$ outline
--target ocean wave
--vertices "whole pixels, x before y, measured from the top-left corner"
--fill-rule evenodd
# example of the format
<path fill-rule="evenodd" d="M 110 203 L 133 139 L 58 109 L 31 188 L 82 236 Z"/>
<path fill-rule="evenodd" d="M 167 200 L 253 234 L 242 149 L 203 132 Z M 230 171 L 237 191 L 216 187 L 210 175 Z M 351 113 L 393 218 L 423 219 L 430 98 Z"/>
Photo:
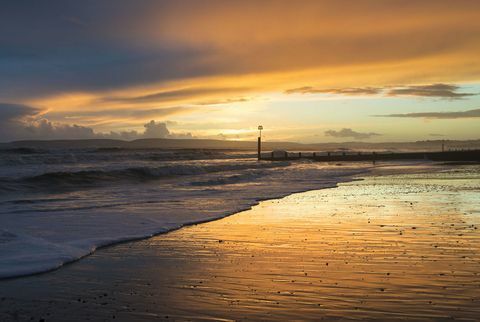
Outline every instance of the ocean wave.
<path fill-rule="evenodd" d="M 159 183 L 154 185 L 108 185 L 102 191 L 91 190 L 70 194 L 66 188 L 49 196 L 62 199 L 75 196 L 79 198 L 66 203 L 29 204 L 24 202 L 4 204 L 3 211 L 0 215 L 2 227 L 0 233 L 0 279 L 32 274 L 56 269 L 67 263 L 81 258 L 106 245 L 147 237 L 180 228 L 185 225 L 201 223 L 221 218 L 248 209 L 262 200 L 282 197 L 292 193 L 321 188 L 334 187 L 337 183 L 352 180 L 347 174 L 357 174 L 361 169 L 324 169 L 312 163 L 309 169 L 298 168 L 298 163 L 290 164 L 286 162 L 264 163 L 252 162 L 248 164 L 228 164 L 201 166 L 174 167 L 167 171 L 165 167 L 140 170 L 141 175 L 163 172 L 187 174 L 206 173 L 196 179 L 198 187 L 181 184 L 172 185 Z M 85 171 L 66 174 L 56 172 L 26 179 L 36 183 L 41 182 L 52 186 L 52 177 L 63 184 L 74 176 L 85 177 Z M 222 176 L 226 177 L 223 183 L 250 181 L 248 185 L 236 185 L 226 189 L 214 185 L 222 182 Z M 254 180 L 255 176 L 269 173 L 269 180 Z M 86 174 L 93 178 L 101 173 L 90 172 Z M 39 188 L 41 195 L 37 198 L 44 198 L 45 189 Z M 23 201 L 30 194 L 22 192 L 21 197 Z M 138 173 L 137 170 L 125 169 L 127 173 Z M 109 171 L 108 175 L 117 176 L 118 172 Z M 286 167 L 277 172 L 274 167 Z M 252 176 L 253 180 L 248 180 L 247 176 Z"/>
<path fill-rule="evenodd" d="M 43 153 L 44 151 L 39 149 L 22 147 L 20 148 L 14 148 L 0 149 L 0 155 L 3 154 L 32 154 Z"/>
<path fill-rule="evenodd" d="M 268 172 L 264 170 L 251 170 L 243 173 L 238 173 L 230 175 L 223 176 L 219 176 L 211 179 L 199 181 L 194 181 L 190 182 L 190 185 L 195 186 L 210 186 L 223 185 L 236 184 L 246 182 L 250 182 L 254 180 L 264 176 L 268 174 Z"/>
<path fill-rule="evenodd" d="M 107 162 L 150 161 L 177 161 L 200 160 L 211 160 L 213 159 L 220 160 L 252 158 L 256 156 L 250 152 L 221 151 L 202 149 L 180 150 L 150 149 L 142 150 L 137 150 L 118 148 L 85 149 L 59 150 L 44 150 L 29 148 L 17 148 L 13 149 L 0 149 L 0 166 L 31 165 L 50 165 L 73 164 L 96 164 L 99 162 Z"/>
<path fill-rule="evenodd" d="M 253 169 L 266 169 L 290 166 L 290 162 L 255 163 L 257 162 L 246 162 L 241 164 L 233 163 L 211 164 L 202 165 L 188 164 L 177 164 L 158 166 L 142 166 L 117 169 L 92 169 L 76 171 L 67 171 L 47 172 L 42 174 L 16 179 L 6 178 L 0 179 L 0 190 L 7 191 L 40 187 L 47 188 L 81 187 L 109 182 L 123 181 L 140 182 L 178 176 L 198 175 L 218 172 L 239 171 Z"/>
<path fill-rule="evenodd" d="M 248 209 L 262 200 L 282 197 L 292 193 L 316 189 L 335 187 L 340 182 L 352 181 L 361 174 L 365 174 L 374 169 L 376 174 L 386 175 L 399 173 L 393 165 L 384 169 L 374 168 L 370 164 L 354 164 L 339 166 L 309 162 L 269 162 L 213 160 L 209 162 L 151 162 L 148 166 L 126 165 L 119 169 L 115 163 L 105 167 L 68 169 L 64 167 L 53 167 L 54 171 L 25 176 L 9 181 L 9 185 L 27 185 L 36 189 L 8 194 L 0 194 L 0 279 L 48 271 L 88 255 L 98 248 L 118 242 L 143 238 L 180 228 L 186 225 L 214 220 Z M 78 183 L 85 184 L 86 177 L 97 189 L 76 190 Z M 175 180 L 161 180 L 146 184 L 138 181 L 164 178 L 172 175 Z M 138 180 L 132 185 L 118 180 Z M 401 173 L 414 170 L 401 166 Z M 429 168 L 422 167 L 422 172 L 433 171 Z M 61 188 L 52 192 L 52 187 Z"/>

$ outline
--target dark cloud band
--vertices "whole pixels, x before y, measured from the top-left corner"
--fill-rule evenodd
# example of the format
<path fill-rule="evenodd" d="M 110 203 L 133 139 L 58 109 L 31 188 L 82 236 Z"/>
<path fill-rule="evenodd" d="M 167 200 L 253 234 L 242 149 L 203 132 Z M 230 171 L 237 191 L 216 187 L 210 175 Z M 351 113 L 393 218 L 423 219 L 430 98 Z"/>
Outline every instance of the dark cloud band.
<path fill-rule="evenodd" d="M 457 92 L 461 89 L 459 86 L 448 84 L 436 83 L 438 84 L 422 85 L 399 86 L 393 87 L 373 87 L 349 88 L 321 89 L 309 86 L 291 89 L 285 91 L 286 94 L 324 94 L 347 95 L 355 96 L 368 95 L 402 96 L 425 97 L 447 99 L 462 99 L 470 96 L 477 95 L 477 93 L 473 93 Z"/>
<path fill-rule="evenodd" d="M 385 117 L 408 118 L 417 118 L 440 119 L 453 119 L 476 118 L 480 118 L 480 109 L 475 109 L 471 110 L 454 112 L 433 112 L 413 113 L 395 114 L 377 115 L 374 116 L 378 117 Z"/>

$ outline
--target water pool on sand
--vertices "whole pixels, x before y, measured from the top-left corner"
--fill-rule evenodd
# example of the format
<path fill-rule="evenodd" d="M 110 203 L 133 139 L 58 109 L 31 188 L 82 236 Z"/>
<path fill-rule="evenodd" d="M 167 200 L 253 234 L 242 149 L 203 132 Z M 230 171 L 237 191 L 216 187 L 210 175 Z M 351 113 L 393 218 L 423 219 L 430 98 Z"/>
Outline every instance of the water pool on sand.
<path fill-rule="evenodd" d="M 439 173 L 371 177 L 366 180 L 342 184 L 337 188 L 298 193 L 282 199 L 262 202 L 251 210 L 213 222 L 192 226 L 142 241 L 122 244 L 100 250 L 85 259 L 51 273 L 24 278 L 0 281 L 0 320 L 28 319 L 65 320 L 90 320 L 211 319 L 219 320 L 300 319 L 453 319 L 475 320 L 480 316 L 480 178 L 478 165 Z"/>

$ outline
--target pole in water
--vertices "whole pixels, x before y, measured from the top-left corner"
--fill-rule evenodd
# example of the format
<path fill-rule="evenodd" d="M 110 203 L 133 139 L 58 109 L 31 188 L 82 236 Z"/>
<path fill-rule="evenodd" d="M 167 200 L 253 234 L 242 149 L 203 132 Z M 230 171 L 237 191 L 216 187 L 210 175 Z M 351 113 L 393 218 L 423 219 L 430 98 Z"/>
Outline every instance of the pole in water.
<path fill-rule="evenodd" d="M 260 160 L 261 160 L 261 131 L 263 130 L 263 126 L 261 125 L 258 126 L 259 134 L 257 146 L 257 159 Z"/>

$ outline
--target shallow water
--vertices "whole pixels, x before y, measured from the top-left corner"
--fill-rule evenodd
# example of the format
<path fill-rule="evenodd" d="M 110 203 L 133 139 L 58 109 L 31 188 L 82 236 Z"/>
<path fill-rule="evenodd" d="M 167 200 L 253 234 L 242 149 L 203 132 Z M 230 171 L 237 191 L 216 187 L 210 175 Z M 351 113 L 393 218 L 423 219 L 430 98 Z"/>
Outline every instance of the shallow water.
<path fill-rule="evenodd" d="M 48 271 L 84 257 L 100 247 L 118 242 L 147 237 L 179 228 L 186 224 L 217 219 L 249 208 L 260 200 L 283 197 L 291 193 L 334 186 L 339 182 L 349 181 L 355 175 L 368 172 L 372 165 L 368 163 L 349 163 L 341 166 L 317 162 L 259 162 L 254 158 L 240 152 L 230 152 L 195 150 L 121 150 L 117 151 L 91 150 L 62 150 L 40 151 L 22 150 L 0 151 L 0 279 Z M 431 163 L 425 166 L 436 168 L 442 167 Z"/>
<path fill-rule="evenodd" d="M 45 318 L 49 320 L 104 320 L 196 319 L 233 320 L 338 319 L 401 320 L 477 320 L 480 316 L 480 176 L 478 165 L 435 174 L 418 174 L 372 177 L 362 181 L 341 184 L 339 188 L 313 191 L 295 194 L 279 200 L 266 201 L 248 211 L 220 220 L 186 228 L 139 242 L 123 244 L 100 250 L 88 258 L 48 274 L 0 282 L 0 319 L 14 319 Z"/>

